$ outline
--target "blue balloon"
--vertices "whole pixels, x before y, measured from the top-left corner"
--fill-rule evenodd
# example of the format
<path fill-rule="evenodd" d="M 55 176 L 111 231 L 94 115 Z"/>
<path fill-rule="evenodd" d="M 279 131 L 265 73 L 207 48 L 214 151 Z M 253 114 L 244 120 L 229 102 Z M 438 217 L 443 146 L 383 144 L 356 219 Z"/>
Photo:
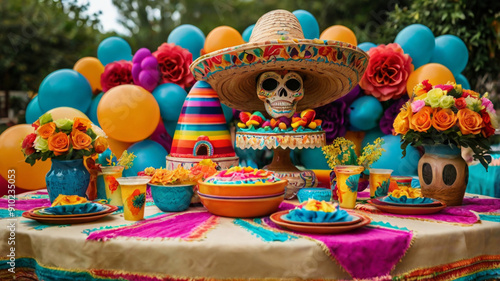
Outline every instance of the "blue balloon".
<path fill-rule="evenodd" d="M 365 42 L 358 44 L 358 46 L 357 47 L 366 52 L 367 52 L 372 48 L 377 46 L 377 45 L 371 42 Z"/>
<path fill-rule="evenodd" d="M 470 84 L 467 78 L 462 74 L 456 74 L 454 75 L 456 82 L 456 84 L 461 84 L 463 89 L 467 89 L 469 90 L 471 89 Z"/>
<path fill-rule="evenodd" d="M 377 125 L 377 127 L 373 129 L 366 132 L 364 137 L 361 143 L 361 148 L 365 147 L 368 143 L 373 144 L 373 143 L 377 138 L 385 136 L 385 134 L 381 131 L 379 127 Z"/>
<path fill-rule="evenodd" d="M 183 107 L 184 101 L 187 95 L 186 91 L 183 88 L 176 84 L 170 83 L 166 83 L 158 86 L 153 90 L 152 94 L 156 100 L 160 108 L 160 112 L 161 118 L 165 121 L 173 121 L 177 122 Z"/>
<path fill-rule="evenodd" d="M 420 24 L 413 24 L 406 27 L 398 33 L 396 37 L 394 42 L 399 44 L 403 49 L 405 53 L 410 55 L 413 64 L 416 69 L 421 66 L 425 64 L 429 63 L 434 51 L 435 45 L 435 41 L 434 36 L 432 32 L 427 26 Z"/>
<path fill-rule="evenodd" d="M 163 120 L 164 126 L 168 134 L 173 137 L 175 133 L 177 125 L 177 121 L 169 121 Z"/>
<path fill-rule="evenodd" d="M 246 42 L 248 42 L 250 38 L 252 33 L 255 26 L 255 24 L 253 24 L 249 26 L 243 31 L 242 36 L 243 40 Z"/>
<path fill-rule="evenodd" d="M 133 153 L 136 157 L 133 161 L 133 166 L 130 168 L 123 171 L 123 176 L 137 176 L 137 173 L 143 170 L 148 167 L 152 167 L 156 168 L 165 167 L 166 163 L 166 157 L 168 153 L 165 148 L 156 142 L 149 140 L 144 140 L 131 145 L 126 152 Z"/>
<path fill-rule="evenodd" d="M 130 61 L 132 60 L 132 49 L 127 41 L 119 37 L 110 37 L 105 39 L 99 44 L 97 52 L 97 56 L 98 58 L 104 66 L 112 62 L 123 60 Z"/>
<path fill-rule="evenodd" d="M 205 36 L 203 32 L 197 27 L 193 25 L 188 24 L 184 24 L 175 28 L 169 35 L 167 41 L 169 43 L 173 43 L 184 48 L 189 50 L 193 56 L 193 61 L 200 56 L 200 53 L 204 46 L 205 40 Z"/>
<path fill-rule="evenodd" d="M 329 167 L 324 154 L 323 153 L 321 148 L 315 148 L 311 149 L 307 148 L 309 149 L 302 149 L 300 152 L 300 161 L 305 168 L 308 169 L 319 169 L 330 170 L 331 168 Z"/>
<path fill-rule="evenodd" d="M 320 34 L 319 24 L 318 23 L 316 19 L 310 12 L 303 10 L 297 10 L 292 13 L 298 18 L 296 19 L 298 19 L 303 31 L 305 39 L 315 39 L 319 38 Z"/>
<path fill-rule="evenodd" d="M 392 175 L 407 176 L 416 176 L 417 174 L 418 162 L 420 158 L 419 152 L 412 146 L 408 146 L 406 150 L 406 156 L 402 159 L 402 150 L 400 146 L 400 136 L 386 135 L 382 137 L 385 142 L 382 146 L 386 151 L 382 152 L 382 156 L 370 167 L 375 168 L 392 169 L 393 171 Z"/>
<path fill-rule="evenodd" d="M 435 38 L 435 46 L 433 54 L 431 58 L 431 62 L 439 63 L 445 66 L 455 75 L 460 74 L 465 68 L 467 64 L 469 55 L 467 47 L 463 41 L 459 37 L 452 35 L 442 35 Z"/>
<path fill-rule="evenodd" d="M 53 72 L 44 78 L 39 88 L 38 100 L 40 108 L 44 113 L 54 108 L 61 107 L 72 107 L 86 113 L 92 101 L 93 92 L 87 79 L 81 74 L 71 69 L 62 69 Z"/>
<path fill-rule="evenodd" d="M 102 91 L 101 93 L 97 95 L 92 98 L 92 102 L 87 113 L 87 115 L 94 124 L 100 127 L 97 116 L 97 108 L 100 101 L 104 93 Z"/>
<path fill-rule="evenodd" d="M 39 105 L 38 96 L 37 94 L 31 101 L 30 101 L 26 109 L 25 117 L 27 125 L 35 122 L 43 113 Z"/>
<path fill-rule="evenodd" d="M 375 97 L 371 96 L 362 96 L 354 101 L 350 106 L 351 110 L 349 117 L 350 123 L 352 126 L 360 130 L 369 130 L 374 128 L 378 126 L 378 123 L 383 113 L 383 108 L 381 104 Z"/>
<path fill-rule="evenodd" d="M 230 123 L 232 121 L 233 117 L 233 109 L 224 104 L 221 103 L 222 108 L 223 112 L 226 122 L 226 123 Z"/>

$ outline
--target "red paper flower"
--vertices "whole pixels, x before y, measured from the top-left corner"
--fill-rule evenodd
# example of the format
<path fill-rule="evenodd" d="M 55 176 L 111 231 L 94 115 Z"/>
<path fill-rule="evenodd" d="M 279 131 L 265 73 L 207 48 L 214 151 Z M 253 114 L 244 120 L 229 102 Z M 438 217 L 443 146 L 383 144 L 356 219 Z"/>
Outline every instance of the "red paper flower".
<path fill-rule="evenodd" d="M 190 71 L 189 66 L 192 62 L 192 54 L 188 50 L 176 45 L 172 43 L 163 43 L 152 55 L 157 58 L 161 77 L 161 83 L 174 83 L 186 89 L 192 86 L 195 81 L 194 77 Z"/>
<path fill-rule="evenodd" d="M 364 89 L 366 93 L 372 95 L 382 102 L 390 99 L 399 99 L 406 91 L 406 86 L 408 78 L 414 69 L 413 65 L 411 63 L 412 60 L 410 56 L 404 53 L 401 47 L 396 43 L 385 45 L 380 45 L 367 51 L 370 57 L 367 69 L 360 82 L 360 86 Z"/>
<path fill-rule="evenodd" d="M 104 71 L 101 75 L 101 82 L 102 89 L 105 93 L 112 88 L 120 85 L 127 84 L 133 84 L 132 69 L 132 62 L 126 61 L 117 61 L 119 62 L 114 62 L 107 64 Z"/>

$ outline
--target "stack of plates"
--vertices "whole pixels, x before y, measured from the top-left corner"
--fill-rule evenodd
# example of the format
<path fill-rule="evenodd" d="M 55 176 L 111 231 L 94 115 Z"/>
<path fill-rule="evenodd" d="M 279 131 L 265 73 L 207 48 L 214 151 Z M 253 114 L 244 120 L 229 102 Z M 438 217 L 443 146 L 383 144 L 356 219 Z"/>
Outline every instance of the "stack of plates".
<path fill-rule="evenodd" d="M 300 232 L 320 234 L 332 234 L 345 232 L 353 230 L 367 225 L 371 222 L 370 218 L 356 213 L 350 212 L 348 213 L 353 217 L 353 221 L 327 222 L 318 223 L 308 222 L 303 222 L 295 221 L 288 219 L 286 215 L 291 211 L 289 210 L 285 211 L 281 211 L 273 214 L 269 217 L 274 223 L 283 228 Z"/>
<path fill-rule="evenodd" d="M 375 199 L 368 200 L 368 203 L 374 206 L 383 212 L 398 214 L 409 215 L 414 215 L 431 214 L 436 213 L 446 208 L 446 204 L 440 201 L 432 198 L 430 203 L 400 203 L 385 201 L 385 197 L 373 198 Z"/>
<path fill-rule="evenodd" d="M 118 207 L 99 203 L 86 203 L 77 205 L 82 205 L 84 206 L 69 205 L 50 207 L 41 207 L 32 209 L 23 213 L 22 216 L 26 218 L 32 219 L 42 223 L 59 224 L 76 224 L 94 221 L 109 215 L 118 210 Z"/>

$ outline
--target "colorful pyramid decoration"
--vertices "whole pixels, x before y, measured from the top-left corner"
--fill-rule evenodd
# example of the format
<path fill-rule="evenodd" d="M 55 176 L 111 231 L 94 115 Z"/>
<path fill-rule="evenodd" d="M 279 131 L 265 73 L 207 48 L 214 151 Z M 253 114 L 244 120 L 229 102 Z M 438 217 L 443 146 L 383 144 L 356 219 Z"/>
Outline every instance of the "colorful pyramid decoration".
<path fill-rule="evenodd" d="M 208 158 L 231 157 L 235 156 L 231 138 L 217 93 L 213 90 L 209 84 L 203 81 L 198 81 L 192 88 L 186 98 L 179 118 L 173 140 L 170 156 L 185 158 Z"/>

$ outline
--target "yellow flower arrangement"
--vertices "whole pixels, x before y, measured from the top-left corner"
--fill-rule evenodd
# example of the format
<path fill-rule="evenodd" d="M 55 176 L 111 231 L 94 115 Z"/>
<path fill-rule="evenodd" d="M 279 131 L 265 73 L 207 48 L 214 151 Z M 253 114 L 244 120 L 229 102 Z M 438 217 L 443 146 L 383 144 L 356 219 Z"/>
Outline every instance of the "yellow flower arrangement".
<path fill-rule="evenodd" d="M 330 168 L 333 169 L 339 165 L 358 165 L 362 166 L 367 169 L 375 162 L 380 158 L 385 149 L 381 148 L 384 143 L 383 139 L 377 138 L 372 144 L 368 144 L 364 147 L 362 151 L 361 156 L 358 157 L 355 152 L 355 145 L 353 142 L 342 137 L 339 137 L 334 140 L 332 144 L 323 147 L 322 150 L 325 157 Z"/>

